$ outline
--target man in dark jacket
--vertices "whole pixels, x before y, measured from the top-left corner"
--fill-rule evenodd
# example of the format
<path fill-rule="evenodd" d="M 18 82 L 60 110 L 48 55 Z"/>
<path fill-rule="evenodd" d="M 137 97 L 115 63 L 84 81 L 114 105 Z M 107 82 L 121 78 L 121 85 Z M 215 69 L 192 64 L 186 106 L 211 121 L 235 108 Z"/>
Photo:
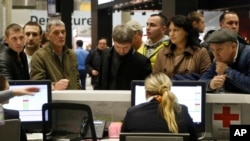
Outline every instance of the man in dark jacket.
<path fill-rule="evenodd" d="M 187 16 L 191 23 L 193 27 L 195 35 L 197 39 L 197 43 L 200 44 L 201 42 L 201 40 L 199 38 L 199 34 L 204 32 L 205 27 L 205 23 L 204 16 L 202 15 L 203 14 L 196 11 L 193 11 L 189 13 L 188 14 Z"/>
<path fill-rule="evenodd" d="M 226 11 L 228 12 L 224 12 L 219 18 L 219 24 L 221 28 L 226 28 L 234 30 L 238 35 L 237 37 L 239 42 L 243 44 L 248 44 L 244 38 L 239 34 L 239 17 L 237 13 L 233 11 Z"/>
<path fill-rule="evenodd" d="M 221 91 L 221 90 L 229 92 L 244 93 L 250 93 L 250 87 L 249 89 L 250 83 L 250 48 L 248 45 L 242 44 L 238 41 L 237 37 L 237 33 L 233 30 L 224 28 L 214 32 L 208 37 L 207 41 L 210 45 L 210 47 L 214 55 L 215 60 L 211 66 L 203 75 L 200 79 L 207 81 L 207 90 L 210 91 Z"/>
<path fill-rule="evenodd" d="M 99 73 L 101 62 L 101 56 L 102 52 L 108 48 L 107 45 L 107 39 L 103 37 L 99 39 L 97 48 L 90 51 L 90 52 L 86 59 L 85 65 L 87 73 L 90 75 L 91 79 L 91 83 L 93 87 L 94 90 L 97 89 L 98 85 L 98 81 Z"/>
<path fill-rule="evenodd" d="M 6 44 L 1 43 L 0 52 L 0 73 L 5 76 L 8 80 L 28 80 L 30 79 L 29 75 L 27 59 L 25 53 L 23 52 L 24 46 L 24 35 L 22 27 L 19 25 L 15 23 L 11 24 L 6 28 L 4 40 Z"/>
<path fill-rule="evenodd" d="M 108 50 L 104 51 L 103 53 L 100 73 L 99 83 L 100 89 L 107 90 L 130 90 L 131 88 L 131 81 L 134 80 L 144 80 L 152 71 L 150 60 L 146 57 L 137 52 L 131 45 L 132 45 L 132 41 L 134 33 L 134 32 L 129 26 L 125 25 L 117 25 L 114 29 L 112 35 L 113 40 L 114 42 L 114 46 Z"/>
<path fill-rule="evenodd" d="M 27 58 L 23 50 L 24 48 L 24 35 L 22 27 L 19 25 L 14 23 L 7 26 L 7 27 L 5 31 L 5 36 L 0 46 L 0 72 L 6 79 L 11 80 L 28 80 L 30 79 L 29 75 Z M 19 112 L 15 110 L 4 109 L 4 115 L 5 119 L 8 119 L 19 118 Z M 20 141 L 26 141 L 27 139 L 25 131 L 22 126 L 21 129 L 21 134 Z"/>

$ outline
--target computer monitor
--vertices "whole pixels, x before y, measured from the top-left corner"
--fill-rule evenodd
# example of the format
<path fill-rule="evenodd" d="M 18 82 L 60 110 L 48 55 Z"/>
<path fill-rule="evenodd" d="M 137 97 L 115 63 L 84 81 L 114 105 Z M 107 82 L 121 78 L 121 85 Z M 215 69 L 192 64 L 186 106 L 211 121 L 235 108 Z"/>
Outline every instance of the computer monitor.
<path fill-rule="evenodd" d="M 120 133 L 120 141 L 189 141 L 189 133 L 177 133 L 179 134 L 171 133 L 122 133 L 124 132 Z"/>
<path fill-rule="evenodd" d="M 98 5 L 109 3 L 115 0 L 98 0 Z"/>
<path fill-rule="evenodd" d="M 31 132 L 37 131 L 37 130 L 41 131 L 42 127 L 42 105 L 45 103 L 51 102 L 51 81 L 47 80 L 9 80 L 10 88 L 10 90 L 16 88 L 22 88 L 31 86 L 35 86 L 40 88 L 40 91 L 36 93 L 32 96 L 24 95 L 26 96 L 17 96 L 10 99 L 8 104 L 4 104 L 3 107 L 7 109 L 19 110 L 19 115 L 21 122 L 25 129 L 26 129 Z"/>
<path fill-rule="evenodd" d="M 198 132 L 204 132 L 205 130 L 205 108 L 206 100 L 205 102 L 206 92 L 206 83 L 202 81 L 172 81 L 173 85 L 171 89 L 171 91 L 175 94 L 177 98 L 179 103 L 187 106 L 188 108 L 189 113 L 192 118 L 196 128 Z M 144 81 L 142 80 L 134 80 L 132 81 L 131 94 L 131 106 L 137 105 L 141 103 L 146 102 L 145 92 Z"/>
<path fill-rule="evenodd" d="M 59 16 L 60 15 L 59 11 L 60 13 L 60 0 L 47 0 L 47 12 L 49 17 L 52 16 L 52 17 L 55 16 Z"/>

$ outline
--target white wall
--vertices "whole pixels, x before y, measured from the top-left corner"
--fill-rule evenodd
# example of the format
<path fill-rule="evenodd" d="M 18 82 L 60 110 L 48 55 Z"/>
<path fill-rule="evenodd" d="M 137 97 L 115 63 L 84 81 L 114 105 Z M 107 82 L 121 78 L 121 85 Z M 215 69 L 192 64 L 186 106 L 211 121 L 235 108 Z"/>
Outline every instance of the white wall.
<path fill-rule="evenodd" d="M 130 15 L 130 19 L 133 20 L 134 20 L 141 24 L 142 27 L 146 27 L 146 23 L 151 14 L 155 14 L 160 12 L 159 11 L 147 10 L 149 11 L 136 10 L 135 12 L 134 10 L 134 15 Z M 123 12 L 116 12 L 114 13 L 113 14 L 113 26 L 115 26 L 122 23 L 121 14 Z M 142 15 L 142 12 L 146 12 L 146 15 Z"/>
<path fill-rule="evenodd" d="M 13 9 L 12 12 L 12 23 L 16 23 L 21 25 L 22 26 L 28 21 L 30 20 L 30 15 L 29 17 L 31 10 L 24 10 L 26 9 L 18 10 L 20 9 L 16 10 L 18 9 Z"/>

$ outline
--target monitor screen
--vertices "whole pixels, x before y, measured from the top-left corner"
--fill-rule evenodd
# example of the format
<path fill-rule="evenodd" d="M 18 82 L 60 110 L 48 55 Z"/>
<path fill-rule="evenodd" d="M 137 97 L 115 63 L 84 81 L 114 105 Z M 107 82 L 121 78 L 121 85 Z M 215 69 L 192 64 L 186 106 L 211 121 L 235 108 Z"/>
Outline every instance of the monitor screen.
<path fill-rule="evenodd" d="M 9 103 L 3 105 L 4 108 L 9 109 L 18 110 L 20 119 L 23 125 L 27 127 L 27 130 L 34 130 L 29 128 L 40 128 L 42 124 L 42 105 L 45 103 L 51 102 L 51 82 L 48 80 L 9 80 L 10 90 L 16 88 L 22 88 L 32 86 L 39 87 L 40 91 L 36 93 L 32 96 L 24 95 L 26 96 L 18 96 L 14 97 L 9 100 Z"/>
<path fill-rule="evenodd" d="M 59 2 L 59 0 L 47 0 L 47 10 L 48 16 L 56 16 L 60 15 L 58 11 L 60 11 L 59 8 L 60 10 L 59 5 L 60 7 Z"/>
<path fill-rule="evenodd" d="M 98 0 L 98 5 L 104 4 L 107 3 L 114 1 L 115 0 Z"/>
<path fill-rule="evenodd" d="M 187 106 L 188 108 L 189 113 L 192 118 L 195 125 L 198 131 L 202 132 L 205 131 L 205 106 L 206 102 L 205 100 L 206 88 L 206 84 L 205 82 L 197 81 L 173 81 L 173 85 L 171 89 L 171 91 L 175 94 L 177 98 L 179 103 Z M 139 81 L 136 80 L 132 81 L 131 106 L 137 105 L 141 103 L 146 102 L 145 92 L 144 81 L 138 80 Z"/>

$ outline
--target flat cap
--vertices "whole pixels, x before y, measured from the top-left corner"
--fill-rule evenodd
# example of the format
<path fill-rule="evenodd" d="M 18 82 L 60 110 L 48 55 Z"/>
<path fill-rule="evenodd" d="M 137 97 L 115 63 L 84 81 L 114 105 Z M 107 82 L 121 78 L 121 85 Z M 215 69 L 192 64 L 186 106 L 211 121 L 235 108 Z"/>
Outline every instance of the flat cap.
<path fill-rule="evenodd" d="M 225 28 L 222 28 L 222 29 L 215 31 L 210 35 L 209 36 L 206 41 L 209 43 L 222 43 L 230 41 L 235 42 L 237 42 L 237 33 L 233 30 Z"/>
<path fill-rule="evenodd" d="M 130 20 L 130 21 L 126 23 L 133 31 L 143 31 L 143 29 L 141 25 L 136 21 L 132 20 Z"/>

